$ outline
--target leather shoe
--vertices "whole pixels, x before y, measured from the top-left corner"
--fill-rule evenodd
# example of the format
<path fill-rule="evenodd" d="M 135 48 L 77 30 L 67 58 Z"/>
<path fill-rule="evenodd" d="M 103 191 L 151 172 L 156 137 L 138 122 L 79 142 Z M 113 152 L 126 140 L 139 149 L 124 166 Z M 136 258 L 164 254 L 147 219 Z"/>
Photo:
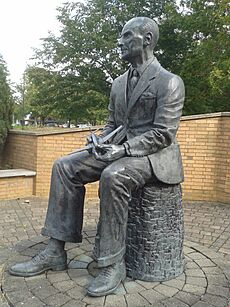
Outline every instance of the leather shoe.
<path fill-rule="evenodd" d="M 97 297 L 106 295 L 112 293 L 117 289 L 121 282 L 125 279 L 126 275 L 126 268 L 124 260 L 122 260 L 122 261 L 106 267 L 101 270 L 99 274 L 89 285 L 87 289 L 87 293 L 91 296 L 95 296 Z"/>
<path fill-rule="evenodd" d="M 50 255 L 44 250 L 35 256 L 29 261 L 23 263 L 19 263 L 14 265 L 9 268 L 9 273 L 12 275 L 18 276 L 27 277 L 38 275 L 50 269 L 55 271 L 64 270 L 67 268 L 67 258 L 66 251 L 64 251 L 60 254 L 56 256 L 57 255 Z"/>

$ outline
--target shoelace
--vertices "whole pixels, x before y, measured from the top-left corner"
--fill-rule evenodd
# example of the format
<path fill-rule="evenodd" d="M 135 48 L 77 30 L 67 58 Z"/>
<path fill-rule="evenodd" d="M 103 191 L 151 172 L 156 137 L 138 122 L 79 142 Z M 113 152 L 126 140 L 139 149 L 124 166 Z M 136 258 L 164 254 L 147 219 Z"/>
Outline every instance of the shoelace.
<path fill-rule="evenodd" d="M 113 270 L 113 265 L 111 265 L 107 267 L 102 269 L 101 274 L 102 275 L 106 277 L 109 277 L 111 274 Z"/>
<path fill-rule="evenodd" d="M 45 256 L 42 252 L 38 254 L 33 257 L 32 256 L 32 260 L 35 264 L 36 263 L 40 261 L 42 261 L 46 258 L 46 254 Z"/>

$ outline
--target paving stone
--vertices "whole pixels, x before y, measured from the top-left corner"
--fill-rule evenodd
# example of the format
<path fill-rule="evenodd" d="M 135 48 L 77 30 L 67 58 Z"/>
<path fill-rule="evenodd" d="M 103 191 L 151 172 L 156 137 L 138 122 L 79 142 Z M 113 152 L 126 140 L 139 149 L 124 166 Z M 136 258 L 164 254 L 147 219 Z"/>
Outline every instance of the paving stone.
<path fill-rule="evenodd" d="M 185 270 L 187 271 L 185 272 L 187 276 L 200 277 L 205 277 L 205 276 L 202 270 L 200 269 L 187 269 L 189 270 Z"/>
<path fill-rule="evenodd" d="M 205 272 L 205 274 L 217 275 L 222 274 L 222 270 L 218 267 L 205 267 L 201 269 Z"/>
<path fill-rule="evenodd" d="M 224 275 L 224 274 L 215 275 L 207 274 L 206 274 L 206 276 L 208 280 L 208 284 L 212 284 L 221 286 L 225 287 L 229 287 L 229 283 L 225 276 Z"/>
<path fill-rule="evenodd" d="M 63 307 L 83 307 L 87 306 L 86 303 L 83 302 L 79 300 L 72 300 L 68 302 L 65 304 L 61 306 Z"/>
<path fill-rule="evenodd" d="M 64 292 L 65 292 L 71 289 L 76 285 L 74 281 L 70 280 L 65 281 L 59 282 L 53 284 L 53 286 L 59 290 L 59 291 Z"/>
<path fill-rule="evenodd" d="M 68 265 L 68 269 L 87 269 L 88 265 L 88 263 L 76 260 L 71 261 Z"/>
<path fill-rule="evenodd" d="M 65 249 L 66 251 L 71 250 L 71 249 L 80 247 L 82 243 L 76 243 L 66 242 L 65 245 Z"/>
<path fill-rule="evenodd" d="M 209 305 L 211 304 L 203 301 L 200 301 L 191 306 L 194 307 L 212 307 Z"/>
<path fill-rule="evenodd" d="M 97 306 L 104 306 L 105 298 L 106 297 L 95 297 L 85 296 L 83 300 L 81 300 L 87 304 Z"/>
<path fill-rule="evenodd" d="M 184 250 L 186 257 L 186 266 L 185 273 L 175 279 L 161 283 L 144 282 L 127 279 L 130 289 L 137 287 L 135 293 L 127 294 L 123 284 L 118 288 L 115 295 L 108 295 L 108 306 L 113 297 L 125 298 L 118 302 L 117 306 L 128 303 L 130 307 L 137 306 L 147 306 L 151 304 L 155 307 L 166 307 L 190 305 L 205 306 L 225 307 L 229 293 L 229 284 L 223 273 L 230 279 L 230 265 L 227 261 L 229 256 L 230 244 L 229 236 L 230 230 L 229 222 L 230 212 L 230 207 L 219 204 L 213 205 L 202 202 L 190 202 L 184 203 L 185 215 L 185 235 L 198 243 L 185 241 Z M 87 266 L 92 260 L 92 252 L 94 237 L 96 233 L 96 222 L 98 218 L 98 203 L 92 202 L 89 207 L 86 203 L 83 239 L 83 244 L 66 243 L 68 259 L 74 259 L 70 265 L 68 275 L 64 272 L 54 272 L 50 271 L 46 274 L 30 278 L 23 278 L 13 277 L 4 272 L 4 279 L 2 287 L 3 291 L 12 293 L 20 291 L 28 294 L 28 289 L 33 289 L 33 293 L 37 293 L 38 297 L 24 299 L 24 306 L 33 307 L 40 307 L 46 305 L 58 307 L 59 303 L 55 302 L 58 297 L 68 301 L 62 305 L 67 307 L 78 306 L 97 306 L 94 298 L 88 303 L 81 300 L 89 298 L 86 294 L 85 286 L 92 278 L 86 270 Z M 0 220 L 0 276 L 4 265 L 9 257 L 9 264 L 27 260 L 31 258 L 22 255 L 33 255 L 46 246 L 48 240 L 38 234 L 43 223 L 48 201 L 34 198 L 25 205 L 24 200 L 0 202 L 1 215 Z M 179 291 L 171 297 L 166 297 L 155 290 L 158 286 L 158 291 L 162 286 Z M 23 238 L 27 239 L 18 243 L 15 248 L 6 249 L 1 247 L 2 242 L 10 247 L 17 241 Z M 206 275 L 208 282 L 208 293 L 201 294 L 205 289 L 204 279 Z M 187 285 L 180 291 L 185 281 L 187 276 Z M 1 207 L 5 203 L 9 207 L 7 210 Z M 225 259 L 220 253 L 215 251 L 225 252 Z M 46 289 L 52 289 L 47 297 Z M 98 274 L 98 270 L 95 269 L 92 275 Z M 13 306 L 22 306 L 20 301 Z M 15 293 L 15 299 L 18 299 L 19 294 Z M 206 248 L 212 245 L 212 249 Z M 44 302 L 39 295 L 43 297 Z"/>
<path fill-rule="evenodd" d="M 86 289 L 77 285 L 75 285 L 75 287 L 71 289 L 66 292 L 67 294 L 68 295 L 73 298 L 79 300 L 85 297 L 86 295 Z"/>
<path fill-rule="evenodd" d="M 178 299 L 173 297 L 174 298 L 169 298 L 163 301 L 162 300 L 162 304 L 166 307 L 189 307 L 189 305 L 183 302 Z"/>
<path fill-rule="evenodd" d="M 167 298 L 168 297 L 158 292 L 153 289 L 148 289 L 150 290 L 146 290 L 142 292 L 141 293 L 141 294 L 149 303 L 154 304 L 157 302 L 159 302 Z"/>
<path fill-rule="evenodd" d="M 8 300 L 14 305 L 15 304 L 21 302 L 23 303 L 26 299 L 27 298 L 32 298 L 33 296 L 33 294 L 28 290 L 24 289 L 24 291 L 19 291 L 21 290 L 15 291 L 15 290 L 11 292 L 7 292 L 6 297 L 7 295 Z"/>
<path fill-rule="evenodd" d="M 60 271 L 62 272 L 56 271 L 57 272 L 49 271 L 47 274 L 47 278 L 50 282 L 52 284 L 56 282 L 62 282 L 60 281 L 70 280 L 70 278 L 68 274 L 66 273 L 68 272 L 64 272 Z"/>
<path fill-rule="evenodd" d="M 215 285 L 208 285 L 207 289 L 207 293 L 219 296 L 223 296 L 224 297 L 229 298 L 229 288 Z"/>
<path fill-rule="evenodd" d="M 186 277 L 184 272 L 183 274 L 182 272 L 182 274 L 178 276 L 175 278 L 173 279 L 180 280 L 181 280 L 185 282 Z"/>
<path fill-rule="evenodd" d="M 185 254 L 189 254 L 194 252 L 194 249 L 193 249 L 189 247 L 184 245 L 183 250 Z"/>
<path fill-rule="evenodd" d="M 209 303 L 216 307 L 227 307 L 228 303 L 228 300 L 227 299 L 223 297 L 210 294 L 207 293 L 205 294 L 201 297 L 201 300 Z"/>
<path fill-rule="evenodd" d="M 143 293 L 141 295 L 137 293 L 133 294 L 126 294 L 125 297 L 128 307 L 139 307 L 148 306 L 151 304 L 142 296 L 144 296 Z M 146 290 L 149 291 L 153 291 L 151 290 Z"/>
<path fill-rule="evenodd" d="M 161 284 L 157 286 L 153 289 L 160 293 L 166 296 L 167 297 L 171 297 L 175 295 L 179 290 L 176 288 L 164 285 L 165 284 Z"/>
<path fill-rule="evenodd" d="M 6 293 L 12 291 L 17 291 L 20 283 L 20 289 L 22 290 L 26 290 L 27 288 L 27 286 L 24 279 L 23 278 L 17 279 L 19 278 L 12 278 L 10 275 L 8 279 L 7 277 L 8 273 L 6 276 L 5 274 L 3 281 L 2 286 L 4 293 Z"/>
<path fill-rule="evenodd" d="M 160 282 L 150 282 L 138 280 L 135 280 L 135 281 L 146 289 L 151 289 L 160 284 Z"/>
<path fill-rule="evenodd" d="M 186 283 L 193 285 L 202 286 L 200 287 L 205 287 L 207 286 L 207 282 L 206 278 L 200 277 L 198 277 L 188 276 L 186 280 Z"/>
<path fill-rule="evenodd" d="M 187 256 L 193 260 L 206 259 L 206 258 L 207 257 L 202 254 L 198 252 L 195 252 L 191 253 Z"/>
<path fill-rule="evenodd" d="M 74 259 L 82 262 L 84 262 L 89 263 L 93 261 L 93 258 L 86 255 L 87 254 L 83 254 L 78 256 Z"/>
<path fill-rule="evenodd" d="M 127 294 L 127 293 L 123 284 L 122 282 L 116 290 L 115 290 L 114 294 L 120 295 L 124 295 Z"/>
<path fill-rule="evenodd" d="M 146 289 L 138 283 L 134 281 L 125 281 L 123 284 L 128 294 L 129 293 L 135 293 L 140 292 Z"/>
<path fill-rule="evenodd" d="M 46 305 L 45 303 L 41 301 L 37 298 L 36 297 L 32 297 L 32 298 L 27 299 L 22 303 L 20 302 L 14 305 L 16 307 L 28 306 L 31 307 L 45 307 Z"/>
<path fill-rule="evenodd" d="M 6 299 L 2 292 L 0 292 L 0 306 L 3 307 L 9 307 L 9 304 L 8 304 Z"/>
<path fill-rule="evenodd" d="M 187 270 L 188 269 L 199 269 L 199 266 L 193 261 L 189 261 L 191 262 L 187 262 L 185 266 Z"/>
<path fill-rule="evenodd" d="M 108 306 L 113 307 L 125 307 L 127 306 L 126 301 L 124 295 L 108 295 L 107 297 L 106 295 L 105 305 L 103 306 L 110 307 Z"/>
<path fill-rule="evenodd" d="M 175 279 L 173 279 L 168 281 L 162 282 L 162 284 L 168 286 L 173 287 L 180 290 L 182 289 L 185 283 L 184 281 Z"/>
<path fill-rule="evenodd" d="M 86 287 L 93 279 L 93 277 L 89 275 L 85 276 L 79 277 L 78 278 L 74 280 L 76 284 L 82 287 Z"/>
<path fill-rule="evenodd" d="M 69 250 L 67 253 L 67 255 L 68 259 L 72 260 L 73 259 L 77 256 L 84 253 L 84 250 L 80 248 L 76 248 Z"/>
<path fill-rule="evenodd" d="M 185 284 L 184 289 L 183 287 L 183 291 L 190 293 L 192 293 L 198 295 L 203 295 L 205 292 L 205 288 L 203 287 L 198 286 L 189 284 Z"/>
<path fill-rule="evenodd" d="M 87 244 L 83 246 L 82 245 L 82 250 L 87 252 L 91 252 L 93 248 L 93 244 Z"/>
<path fill-rule="evenodd" d="M 61 293 L 57 293 L 54 295 L 52 295 L 42 300 L 47 304 L 47 305 L 55 307 L 57 306 L 61 306 L 71 300 L 71 297 L 65 294 Z"/>
<path fill-rule="evenodd" d="M 70 277 L 70 278 L 75 280 L 80 277 L 84 276 L 88 276 L 89 274 L 87 269 L 70 269 L 69 268 L 68 273 Z"/>
<path fill-rule="evenodd" d="M 46 278 L 45 274 L 36 276 L 33 277 L 25 278 L 26 284 L 28 288 L 29 289 L 31 290 L 36 288 L 47 287 L 51 285 L 49 280 Z M 21 285 L 20 283 L 20 287 L 21 289 Z"/>
<path fill-rule="evenodd" d="M 204 267 L 214 267 L 216 266 L 215 263 L 214 264 L 211 260 L 207 259 L 197 259 L 199 260 L 194 260 L 199 266 L 203 268 Z"/>
<path fill-rule="evenodd" d="M 54 295 L 59 292 L 58 291 L 58 290 L 52 286 L 42 286 L 44 285 L 41 286 L 33 289 L 32 292 L 35 296 L 42 300 L 49 296 Z"/>

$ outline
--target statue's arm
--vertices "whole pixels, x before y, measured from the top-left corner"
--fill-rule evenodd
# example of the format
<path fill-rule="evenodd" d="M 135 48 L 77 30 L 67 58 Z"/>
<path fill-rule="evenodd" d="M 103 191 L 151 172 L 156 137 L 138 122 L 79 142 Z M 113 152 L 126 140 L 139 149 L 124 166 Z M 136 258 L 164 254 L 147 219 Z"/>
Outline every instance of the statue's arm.
<path fill-rule="evenodd" d="M 111 91 L 110 96 L 108 110 L 109 113 L 107 121 L 100 135 L 100 137 L 103 137 L 107 135 L 112 132 L 112 131 L 116 129 L 115 121 L 114 116 L 114 102 L 113 85 Z"/>
<path fill-rule="evenodd" d="M 151 154 L 170 145 L 174 140 L 178 129 L 183 106 L 185 93 L 183 81 L 180 77 L 173 75 L 171 79 L 167 82 L 163 82 L 163 84 L 159 84 L 159 87 L 157 95 L 157 107 L 155 113 L 154 121 L 150 130 L 140 135 L 128 140 L 124 143 L 126 150 L 127 155 L 132 156 L 143 156 Z"/>

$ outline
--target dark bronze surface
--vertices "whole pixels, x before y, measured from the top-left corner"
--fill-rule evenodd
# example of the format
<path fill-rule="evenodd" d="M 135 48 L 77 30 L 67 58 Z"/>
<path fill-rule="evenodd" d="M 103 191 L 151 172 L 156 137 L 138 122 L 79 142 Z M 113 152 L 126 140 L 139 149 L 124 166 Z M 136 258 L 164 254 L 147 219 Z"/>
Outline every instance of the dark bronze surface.
<path fill-rule="evenodd" d="M 178 129 L 184 101 L 184 86 L 181 78 L 164 69 L 153 55 L 154 48 L 157 42 L 159 34 L 158 27 L 153 20 L 143 17 L 136 17 L 126 23 L 118 40 L 122 59 L 130 63 L 130 69 L 113 81 L 109 105 L 109 117 L 100 137 L 105 137 L 120 126 L 123 128 L 111 139 L 109 144 L 94 144 L 92 152 L 83 151 L 58 159 L 54 164 L 52 173 L 49 202 L 45 225 L 42 231 L 43 234 L 58 240 L 72 242 L 81 242 L 82 238 L 81 231 L 82 231 L 85 184 L 100 180 L 100 217 L 95 244 L 94 255 L 99 267 L 106 267 L 122 261 L 126 248 L 126 233 L 129 202 L 134 191 L 144 187 L 147 183 L 154 182 L 165 184 L 178 184 L 183 181 L 183 174 L 182 161 L 179 146 L 176 139 L 176 134 Z"/>

